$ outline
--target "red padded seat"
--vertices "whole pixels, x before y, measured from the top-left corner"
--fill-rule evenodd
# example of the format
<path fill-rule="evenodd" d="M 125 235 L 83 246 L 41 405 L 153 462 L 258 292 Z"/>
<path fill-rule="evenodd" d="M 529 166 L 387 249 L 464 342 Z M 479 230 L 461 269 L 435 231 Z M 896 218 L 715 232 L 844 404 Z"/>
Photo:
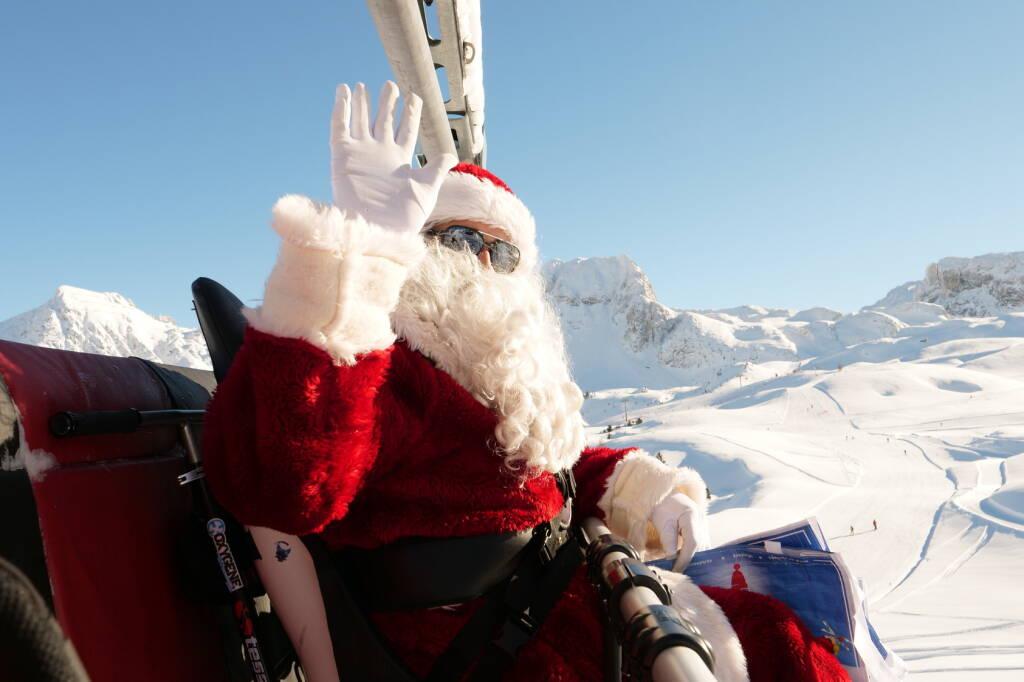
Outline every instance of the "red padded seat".
<path fill-rule="evenodd" d="M 58 439 L 48 433 L 48 420 L 53 413 L 66 410 L 167 409 L 175 407 L 163 384 L 142 360 L 54 350 L 0 340 L 0 401 L 7 394 L 18 412 L 19 458 L 28 461 L 56 614 L 94 682 L 132 679 L 155 681 L 222 681 L 227 679 L 218 629 L 212 607 L 193 597 L 184 581 L 177 552 L 191 509 L 190 493 L 177 485 L 176 476 L 188 469 L 173 428 L 148 429 L 133 433 Z M 189 373 L 212 387 L 212 373 Z"/>

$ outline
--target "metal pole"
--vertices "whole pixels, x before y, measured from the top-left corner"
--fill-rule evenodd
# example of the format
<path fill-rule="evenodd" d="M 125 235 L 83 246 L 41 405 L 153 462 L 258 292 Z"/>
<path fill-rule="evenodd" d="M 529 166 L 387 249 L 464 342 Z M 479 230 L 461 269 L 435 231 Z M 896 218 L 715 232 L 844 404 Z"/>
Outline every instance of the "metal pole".
<path fill-rule="evenodd" d="M 396 79 L 403 93 L 416 93 L 423 101 L 419 145 L 424 155 L 429 159 L 443 153 L 457 154 L 430 49 L 427 40 L 423 17 L 417 0 L 366 0 Z"/>
<path fill-rule="evenodd" d="M 653 679 L 657 682 L 715 682 L 715 677 L 698 654 L 690 648 L 676 646 L 663 650 L 654 661 L 652 668 Z M 649 589 L 641 586 L 634 586 L 623 594 L 620 604 L 621 613 L 626 623 L 638 612 L 645 607 L 662 604 L 656 594 Z M 612 532 L 597 518 L 589 518 L 584 521 L 584 530 L 589 538 L 596 538 Z M 605 555 L 601 565 L 606 566 L 614 561 L 629 558 L 624 553 L 616 551 Z"/>

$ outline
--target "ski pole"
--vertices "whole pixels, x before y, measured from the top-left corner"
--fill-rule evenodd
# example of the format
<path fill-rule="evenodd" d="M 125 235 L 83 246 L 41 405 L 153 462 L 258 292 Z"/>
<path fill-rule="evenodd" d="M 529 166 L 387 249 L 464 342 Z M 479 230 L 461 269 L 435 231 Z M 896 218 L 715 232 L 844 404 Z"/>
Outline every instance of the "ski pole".
<path fill-rule="evenodd" d="M 605 598 L 609 617 L 615 624 L 628 679 L 650 680 L 654 682 L 714 682 L 712 653 L 709 645 L 692 624 L 670 605 L 667 593 L 654 574 L 636 558 L 635 552 L 625 541 L 615 537 L 602 521 L 594 518 L 584 520 L 583 528 L 589 541 L 588 560 L 590 570 Z"/>

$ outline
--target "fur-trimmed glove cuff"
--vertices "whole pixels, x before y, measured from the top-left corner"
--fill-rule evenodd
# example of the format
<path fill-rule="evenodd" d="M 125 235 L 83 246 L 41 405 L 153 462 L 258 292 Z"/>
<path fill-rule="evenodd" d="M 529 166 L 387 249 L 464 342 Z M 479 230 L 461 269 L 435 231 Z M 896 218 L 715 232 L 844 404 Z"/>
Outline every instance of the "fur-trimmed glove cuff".
<path fill-rule="evenodd" d="M 692 500 L 702 515 L 706 513 L 706 486 L 700 475 L 693 469 L 686 467 L 670 467 L 641 450 L 636 450 L 625 455 L 616 465 L 608 480 L 606 489 L 598 504 L 610 529 L 628 540 L 647 559 L 663 555 L 665 551 L 652 520 L 652 514 L 656 506 L 674 493 L 682 493 Z"/>
<path fill-rule="evenodd" d="M 303 196 L 287 195 L 278 201 L 273 210 L 273 227 L 283 239 L 278 259 L 267 281 L 262 307 L 243 311 L 252 328 L 281 337 L 303 339 L 328 353 L 337 364 L 354 364 L 356 355 L 390 346 L 395 340 L 389 316 L 397 303 L 399 293 L 409 271 L 426 252 L 422 237 L 417 233 L 399 233 L 376 226 L 358 215 L 344 212 L 333 206 L 319 204 Z"/>

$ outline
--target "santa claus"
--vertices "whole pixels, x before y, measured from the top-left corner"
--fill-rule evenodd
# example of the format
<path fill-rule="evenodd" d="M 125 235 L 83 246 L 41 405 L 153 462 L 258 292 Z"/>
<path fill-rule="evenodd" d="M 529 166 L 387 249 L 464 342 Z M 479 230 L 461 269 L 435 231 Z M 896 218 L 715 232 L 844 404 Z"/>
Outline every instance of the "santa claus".
<path fill-rule="evenodd" d="M 680 565 L 705 541 L 706 487 L 696 470 L 670 467 L 640 451 L 585 447 L 581 392 L 572 380 L 557 319 L 544 298 L 532 215 L 504 182 L 486 170 L 441 155 L 422 168 L 410 167 L 422 103 L 409 95 L 396 133 L 397 86 L 387 83 L 374 119 L 364 85 L 338 87 L 331 131 L 334 204 L 321 205 L 301 196 L 285 196 L 274 207 L 273 226 L 283 240 L 260 307 L 245 311 L 249 324 L 244 343 L 209 407 L 204 446 L 205 469 L 216 498 L 252 531 L 262 554 L 261 573 L 311 680 L 346 677 L 346 660 L 334 661 L 311 566 L 295 537 L 317 533 L 332 550 L 378 548 L 422 538 L 454 538 L 513 533 L 539 527 L 560 513 L 565 499 L 554 474 L 571 469 L 578 484 L 573 518 L 597 516 L 648 556 L 679 553 Z M 662 573 L 677 607 L 699 628 L 714 650 L 716 677 L 721 680 L 844 679 L 841 667 L 783 605 L 755 593 L 699 588 L 679 573 Z M 602 678 L 602 617 L 597 595 L 580 572 L 503 673 L 506 680 L 597 680 Z M 425 677 L 480 604 L 472 599 L 462 604 L 373 613 L 374 624 L 413 674 Z"/>

